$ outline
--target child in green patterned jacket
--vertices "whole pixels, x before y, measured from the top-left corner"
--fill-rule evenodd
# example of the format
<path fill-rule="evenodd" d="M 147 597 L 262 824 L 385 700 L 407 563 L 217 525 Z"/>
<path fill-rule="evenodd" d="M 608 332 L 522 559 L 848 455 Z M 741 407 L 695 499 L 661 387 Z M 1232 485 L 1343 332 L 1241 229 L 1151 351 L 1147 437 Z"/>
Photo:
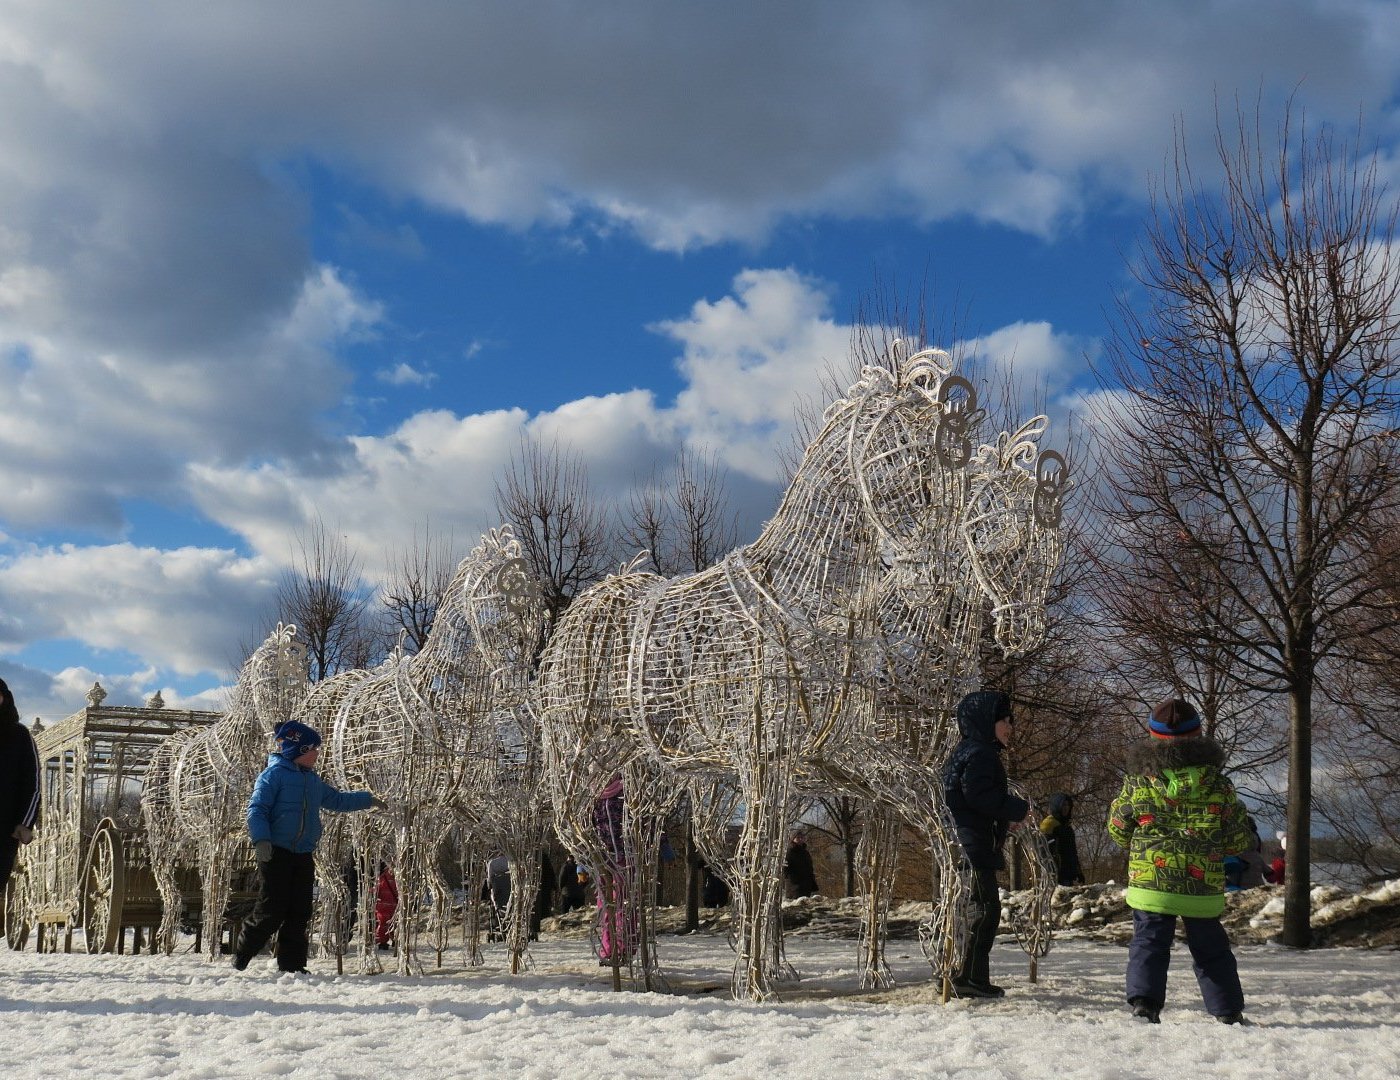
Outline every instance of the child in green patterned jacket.
<path fill-rule="evenodd" d="M 1249 843 L 1248 816 L 1223 771 L 1225 756 L 1219 744 L 1200 736 L 1201 718 L 1196 709 L 1181 699 L 1167 699 L 1153 709 L 1148 726 L 1151 738 L 1131 749 L 1123 788 L 1110 811 L 1108 831 L 1115 843 L 1129 850 L 1127 904 L 1133 909 L 1134 931 L 1127 967 L 1127 997 L 1135 1016 L 1155 1024 L 1165 1003 L 1168 969 L 1177 918 L 1181 916 L 1198 983 L 1208 1011 L 1223 1023 L 1243 1023 L 1244 998 L 1231 945 L 1219 918 L 1224 908 L 1224 857 L 1244 850 Z"/>

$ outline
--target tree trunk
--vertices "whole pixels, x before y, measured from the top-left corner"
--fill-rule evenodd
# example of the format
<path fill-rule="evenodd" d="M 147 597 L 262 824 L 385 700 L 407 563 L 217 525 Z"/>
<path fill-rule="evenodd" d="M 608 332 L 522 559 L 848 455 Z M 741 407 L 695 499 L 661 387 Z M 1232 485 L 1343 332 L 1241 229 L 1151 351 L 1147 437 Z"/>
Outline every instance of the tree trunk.
<path fill-rule="evenodd" d="M 856 859 L 858 839 L 852 837 L 849 827 L 843 843 L 844 865 L 844 897 L 852 897 L 856 895 L 857 879 Z"/>
<path fill-rule="evenodd" d="M 1311 660 L 1310 656 L 1299 664 L 1298 678 L 1289 695 L 1290 730 L 1285 897 L 1282 944 L 1296 948 L 1308 948 L 1313 944 L 1310 923 L 1310 834 L 1312 747 L 1311 700 L 1312 681 Z"/>

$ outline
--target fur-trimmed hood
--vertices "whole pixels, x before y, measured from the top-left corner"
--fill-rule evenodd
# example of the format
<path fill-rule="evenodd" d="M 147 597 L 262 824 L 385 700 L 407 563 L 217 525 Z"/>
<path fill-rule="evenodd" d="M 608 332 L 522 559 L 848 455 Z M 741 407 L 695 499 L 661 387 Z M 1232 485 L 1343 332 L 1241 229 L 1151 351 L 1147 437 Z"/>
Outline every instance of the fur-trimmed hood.
<path fill-rule="evenodd" d="M 1136 743 L 1129 750 L 1126 761 L 1126 770 L 1129 775 L 1161 776 L 1165 770 L 1189 768 L 1195 766 L 1213 766 L 1222 770 L 1225 763 L 1225 751 L 1218 743 L 1203 737 L 1190 737 L 1168 741 L 1152 738 Z"/>

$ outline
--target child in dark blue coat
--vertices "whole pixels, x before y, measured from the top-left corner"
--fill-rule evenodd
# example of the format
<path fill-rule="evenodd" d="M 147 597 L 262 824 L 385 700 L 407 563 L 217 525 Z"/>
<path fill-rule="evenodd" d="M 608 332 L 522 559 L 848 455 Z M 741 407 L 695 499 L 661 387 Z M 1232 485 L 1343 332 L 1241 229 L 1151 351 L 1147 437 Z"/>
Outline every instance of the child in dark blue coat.
<path fill-rule="evenodd" d="M 943 774 L 944 794 L 972 881 L 970 940 L 965 960 L 952 979 L 952 993 L 958 998 L 992 998 L 1004 996 L 1004 989 L 990 982 L 989 959 L 1002 914 L 996 872 L 1005 868 L 1002 846 L 1010 827 L 1027 819 L 1030 804 L 1010 792 L 1007 773 L 1000 757 L 1010 744 L 1013 724 L 1010 696 L 997 691 L 979 691 L 962 698 L 955 713 L 963 739 L 948 758 Z"/>
<path fill-rule="evenodd" d="M 235 952 L 234 967 L 242 971 L 276 932 L 278 969 L 284 972 L 305 973 L 308 953 L 307 929 L 313 910 L 314 852 L 322 832 L 320 811 L 349 812 L 384 805 L 367 791 L 341 792 L 321 778 L 315 771 L 322 740 L 316 730 L 296 721 L 286 721 L 274 733 L 280 747 L 256 782 L 248 807 L 247 826 L 262 877 L 259 898 Z"/>

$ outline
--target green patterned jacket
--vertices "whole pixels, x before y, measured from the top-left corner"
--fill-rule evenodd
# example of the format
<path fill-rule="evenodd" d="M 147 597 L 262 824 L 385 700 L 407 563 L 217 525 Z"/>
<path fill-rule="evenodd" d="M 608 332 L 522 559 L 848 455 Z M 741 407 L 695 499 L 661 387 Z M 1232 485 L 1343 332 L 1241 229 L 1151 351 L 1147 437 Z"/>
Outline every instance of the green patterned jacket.
<path fill-rule="evenodd" d="M 1246 810 L 1223 773 L 1224 753 L 1219 745 L 1201 736 L 1170 741 L 1154 739 L 1131 748 L 1123 788 L 1110 810 L 1108 830 L 1112 840 L 1129 851 L 1127 902 L 1131 909 L 1193 917 L 1217 917 L 1224 909 L 1224 856 L 1245 850 L 1251 841 Z"/>

